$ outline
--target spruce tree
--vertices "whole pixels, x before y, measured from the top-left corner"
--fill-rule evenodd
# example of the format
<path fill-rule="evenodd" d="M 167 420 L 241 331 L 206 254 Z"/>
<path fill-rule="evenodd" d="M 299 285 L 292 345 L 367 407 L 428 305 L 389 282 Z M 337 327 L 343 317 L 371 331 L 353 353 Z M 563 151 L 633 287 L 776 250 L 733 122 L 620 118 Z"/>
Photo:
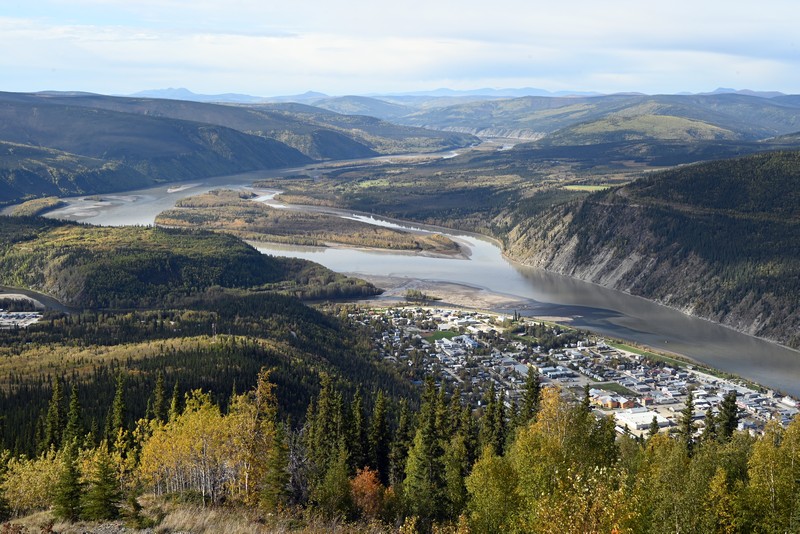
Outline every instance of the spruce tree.
<path fill-rule="evenodd" d="M 57 518 L 71 522 L 77 521 L 81 516 L 81 504 L 82 486 L 80 482 L 80 476 L 77 464 L 77 446 L 74 440 L 65 444 L 62 461 L 61 469 L 58 480 L 54 489 L 54 514 Z"/>
<path fill-rule="evenodd" d="M 653 438 L 655 436 L 659 433 L 660 427 L 658 423 L 657 417 L 654 415 L 651 422 L 649 429 L 648 436 L 649 438 Z"/>
<path fill-rule="evenodd" d="M 316 502 L 324 514 L 329 517 L 347 519 L 354 513 L 354 507 L 350 487 L 350 482 L 348 464 L 348 453 L 345 445 L 342 440 L 338 448 L 334 450 L 334 455 L 326 470 L 322 479 L 314 492 Z"/>
<path fill-rule="evenodd" d="M 710 405 L 705 412 L 704 420 L 704 424 L 705 424 L 702 436 L 702 441 L 716 440 L 718 432 L 717 427 L 716 420 L 711 409 Z"/>
<path fill-rule="evenodd" d="M 80 442 L 84 434 L 84 430 L 81 421 L 81 406 L 78 397 L 77 387 L 73 384 L 70 397 L 69 408 L 66 419 L 66 425 L 63 436 L 63 443 L 67 444 L 73 442 Z"/>
<path fill-rule="evenodd" d="M 40 450 L 45 450 L 51 447 L 58 449 L 61 445 L 61 441 L 66 421 L 66 415 L 64 407 L 64 398 L 62 384 L 60 378 L 56 377 L 53 384 L 52 394 L 45 419 L 44 434 L 43 439 L 40 445 Z"/>
<path fill-rule="evenodd" d="M 495 445 L 497 451 L 500 456 L 504 451 L 507 440 L 507 424 L 506 409 L 503 389 L 498 392 L 498 398 L 494 408 L 496 413 L 495 417 L 494 417 L 495 429 L 493 433 L 496 441 Z"/>
<path fill-rule="evenodd" d="M 369 446 L 369 461 L 370 465 L 378 474 L 380 480 L 383 485 L 388 486 L 390 479 L 390 461 L 389 457 L 390 451 L 390 442 L 391 438 L 387 416 L 387 407 L 386 398 L 383 391 L 378 391 L 372 416 L 370 423 L 368 438 Z"/>
<path fill-rule="evenodd" d="M 125 386 L 126 379 L 124 374 L 121 371 L 117 376 L 115 394 L 112 405 L 111 414 L 110 430 L 109 439 L 114 439 L 118 432 L 125 429 L 126 425 L 127 409 L 124 398 Z"/>
<path fill-rule="evenodd" d="M 591 412 L 591 404 L 590 387 L 588 383 L 584 385 L 584 395 L 582 399 L 581 405 L 585 413 L 588 414 Z"/>
<path fill-rule="evenodd" d="M 361 394 L 358 390 L 354 396 L 351 406 L 350 423 L 348 431 L 350 457 L 349 459 L 351 471 L 353 473 L 362 468 L 367 464 L 367 455 L 368 451 L 367 432 L 366 425 L 364 419 L 363 402 Z"/>
<path fill-rule="evenodd" d="M 437 397 L 432 379 L 429 378 L 426 382 L 422 405 L 419 414 L 419 425 L 409 452 L 405 470 L 405 478 L 403 484 L 403 492 L 411 512 L 425 521 L 443 517 L 446 509 L 444 472 L 442 442 L 441 436 L 437 433 L 436 420 Z"/>
<path fill-rule="evenodd" d="M 321 387 L 320 392 L 314 403 L 314 411 L 309 413 L 307 419 L 308 430 L 305 436 L 306 451 L 312 464 L 312 477 L 319 481 L 327 470 L 330 464 L 337 456 L 337 450 L 335 445 L 344 440 L 342 415 L 343 405 L 341 394 L 335 391 L 330 375 L 325 374 L 321 375 Z"/>
<path fill-rule="evenodd" d="M 408 453 L 411 442 L 412 424 L 410 411 L 406 399 L 401 399 L 400 410 L 397 428 L 395 432 L 394 439 L 391 444 L 390 457 L 390 483 L 395 486 L 402 484 L 405 474 L 405 470 Z"/>
<path fill-rule="evenodd" d="M 113 464 L 106 445 L 102 445 L 98 450 L 93 472 L 89 482 L 89 486 L 83 498 L 83 517 L 89 520 L 110 520 L 119 517 L 119 504 L 122 498 L 120 487 Z"/>
<path fill-rule="evenodd" d="M 175 421 L 181 413 L 180 391 L 177 379 L 174 385 L 169 409 L 168 418 L 169 421 Z"/>
<path fill-rule="evenodd" d="M 736 393 L 733 389 L 723 397 L 723 401 L 720 405 L 718 431 L 719 438 L 724 441 L 729 441 L 737 427 L 739 422 L 738 407 L 736 401 Z"/>
<path fill-rule="evenodd" d="M 688 393 L 684 408 L 681 412 L 681 416 L 679 422 L 679 432 L 682 440 L 686 448 L 688 456 L 691 457 L 694 451 L 694 439 L 693 435 L 694 431 L 693 419 L 694 411 L 693 393 L 690 389 Z"/>
<path fill-rule="evenodd" d="M 481 448 L 490 447 L 494 454 L 498 454 L 498 436 L 495 434 L 498 427 L 496 420 L 498 414 L 495 405 L 497 401 L 494 383 L 492 383 L 489 388 L 485 391 L 482 399 L 483 413 L 480 422 L 480 430 L 479 435 Z"/>
<path fill-rule="evenodd" d="M 281 424 L 277 424 L 273 443 L 267 454 L 263 484 L 260 496 L 260 504 L 266 510 L 271 512 L 279 510 L 288 500 L 290 478 L 289 469 L 289 451 L 287 439 L 287 429 Z"/>
<path fill-rule="evenodd" d="M 156 382 L 153 394 L 152 409 L 153 416 L 156 421 L 165 422 L 167 417 L 167 409 L 165 385 L 164 375 L 163 372 L 159 371 L 156 378 Z"/>

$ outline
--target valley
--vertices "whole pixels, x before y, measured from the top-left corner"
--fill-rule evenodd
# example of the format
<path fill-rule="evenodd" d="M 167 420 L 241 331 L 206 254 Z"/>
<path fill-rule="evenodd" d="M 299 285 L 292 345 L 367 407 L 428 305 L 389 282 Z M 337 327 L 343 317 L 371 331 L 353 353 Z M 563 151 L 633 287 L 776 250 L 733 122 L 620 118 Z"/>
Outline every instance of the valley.
<path fill-rule="evenodd" d="M 509 312 L 516 309 L 526 314 L 562 318 L 567 324 L 691 357 L 707 364 L 787 392 L 796 392 L 800 368 L 797 352 L 732 330 L 637 297 L 541 269 L 529 268 L 503 257 L 502 250 L 491 241 L 439 227 L 431 228 L 415 223 L 384 222 L 373 216 L 360 219 L 375 224 L 436 232 L 459 244 L 469 259 L 450 259 L 344 248 L 325 248 L 256 243 L 258 250 L 271 255 L 296 257 L 320 263 L 333 270 L 384 283 L 378 287 L 402 287 L 416 280 L 429 293 L 442 297 L 446 303 L 452 295 L 446 290 L 437 290 L 437 284 L 479 294 L 471 299 L 497 303 L 492 309 Z M 370 181 L 387 163 L 377 160 L 367 167 L 362 161 L 352 170 L 338 162 L 330 167 L 336 179 L 326 179 L 326 169 L 315 164 L 311 169 L 320 179 L 303 178 L 309 170 L 298 169 L 282 172 L 247 174 L 187 184 L 191 187 L 170 193 L 161 188 L 133 192 L 104 201 L 102 197 L 89 199 L 88 204 L 99 204 L 101 209 L 84 211 L 83 199 L 64 199 L 68 206 L 50 214 L 54 217 L 70 216 L 80 221 L 101 224 L 149 225 L 154 223 L 158 215 L 184 199 L 216 188 L 242 190 L 254 184 L 285 187 L 289 191 L 322 199 L 321 187 L 349 187 L 366 167 Z M 586 197 L 587 191 L 566 191 L 559 183 L 574 183 L 575 179 L 560 167 L 555 176 L 540 172 L 545 184 L 542 190 L 520 203 L 538 213 L 547 213 L 537 203 L 545 204 L 554 198 L 577 199 Z M 425 186 L 428 169 L 415 165 L 400 167 L 400 182 L 378 182 L 378 187 L 361 187 L 368 192 L 376 188 L 373 199 L 397 198 L 405 202 L 400 190 Z M 425 198 L 434 214 L 437 203 L 443 207 L 436 213 L 445 214 L 442 197 L 451 193 L 440 184 L 449 175 L 439 174 L 439 197 L 430 189 L 419 195 L 420 201 L 401 204 L 425 210 Z M 486 175 L 485 184 L 506 199 L 512 198 L 516 179 Z M 312 206 L 306 208 L 341 218 L 359 212 Z M 463 197 L 458 209 L 469 210 L 488 196 L 482 193 L 471 197 Z M 429 163 L 437 172 L 454 164 L 451 159 Z M 460 177 L 450 187 L 463 187 L 467 179 Z M 485 158 L 485 153 L 477 151 L 464 157 Z M 444 220 L 438 218 L 433 221 L 451 224 L 457 219 Z M 635 171 L 621 169 L 630 180 Z M 397 163 L 389 163 L 391 172 L 398 170 Z M 282 173 L 294 176 L 289 180 L 281 178 Z M 482 166 L 472 173 L 486 173 Z M 480 226 L 474 229 L 488 232 L 488 228 Z M 330 196 L 323 204 L 340 197 Z M 406 213 L 397 208 L 393 215 Z"/>
<path fill-rule="evenodd" d="M 246 528 L 217 517 L 212 530 L 328 530 L 334 525 L 429 532 L 439 528 L 493 532 L 510 519 L 519 531 L 559 531 L 580 514 L 563 515 L 575 495 L 587 495 L 605 525 L 573 531 L 651 531 L 664 525 L 649 503 L 674 518 L 671 503 L 681 498 L 685 531 L 704 531 L 719 518 L 712 486 L 737 502 L 737 520 L 747 532 L 769 514 L 758 500 L 763 448 L 796 441 L 800 376 L 798 282 L 800 278 L 797 110 L 794 100 L 740 95 L 652 97 L 637 95 L 402 103 L 325 99 L 326 109 L 298 103 L 213 104 L 81 94 L 0 94 L 0 203 L 0 283 L 46 296 L 47 310 L 10 310 L 0 333 L 0 518 L 37 513 L 67 521 L 124 518 L 128 526 L 191 531 L 217 511 L 239 512 Z M 103 484 L 115 491 L 99 516 L 92 507 Z M 654 499 L 662 479 L 653 466 L 669 470 L 668 498 Z M 393 121 L 336 113 L 372 107 Z M 485 487 L 504 487 L 502 507 L 486 500 Z M 460 131 L 523 137 L 482 141 Z M 64 134 L 69 123 L 87 131 L 85 138 Z M 786 460 L 792 453 L 782 445 L 773 456 Z M 87 497 L 70 496 L 85 483 Z M 514 495 L 533 492 L 525 504 Z"/>

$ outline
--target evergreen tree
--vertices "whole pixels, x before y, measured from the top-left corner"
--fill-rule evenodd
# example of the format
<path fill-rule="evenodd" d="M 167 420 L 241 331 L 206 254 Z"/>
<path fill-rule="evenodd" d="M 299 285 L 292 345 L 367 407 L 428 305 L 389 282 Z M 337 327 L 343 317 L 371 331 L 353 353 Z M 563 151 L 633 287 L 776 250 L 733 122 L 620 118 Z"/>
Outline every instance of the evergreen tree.
<path fill-rule="evenodd" d="M 124 430 L 126 426 L 127 409 L 124 397 L 126 379 L 124 373 L 120 372 L 117 376 L 115 394 L 112 405 L 111 412 L 110 434 L 107 436 L 111 439 L 118 434 L 119 430 Z"/>
<path fill-rule="evenodd" d="M 306 444 L 306 451 L 311 462 L 312 478 L 319 482 L 327 471 L 330 465 L 337 457 L 336 444 L 347 441 L 343 433 L 343 404 L 341 394 L 334 389 L 330 375 L 324 374 L 321 377 L 321 387 L 319 395 L 314 404 L 314 411 L 309 413 L 307 420 L 307 431 L 305 435 Z"/>
<path fill-rule="evenodd" d="M 652 438 L 659 434 L 660 427 L 658 423 L 657 417 L 654 415 L 651 422 L 648 433 L 648 438 Z"/>
<path fill-rule="evenodd" d="M 82 486 L 80 482 L 80 475 L 77 463 L 77 444 L 73 441 L 65 443 L 61 469 L 58 480 L 54 489 L 54 514 L 57 518 L 71 522 L 77 521 L 81 516 L 81 504 Z"/>
<path fill-rule="evenodd" d="M 490 447 L 495 454 L 502 455 L 506 440 L 507 429 L 505 408 L 502 391 L 497 393 L 493 383 L 485 394 L 483 399 L 485 404 L 479 433 L 481 447 Z"/>
<path fill-rule="evenodd" d="M 261 506 L 269 511 L 279 510 L 288 500 L 290 477 L 288 468 L 289 464 L 289 451 L 287 439 L 287 431 L 282 424 L 277 424 L 273 445 L 267 454 L 263 484 L 260 499 Z"/>
<path fill-rule="evenodd" d="M 176 381 L 173 388 L 169 410 L 168 416 L 168 420 L 172 421 L 176 420 L 181 413 L 181 408 L 180 393 L 179 384 L 177 380 Z"/>
<path fill-rule="evenodd" d="M 56 377 L 53 383 L 52 394 L 45 419 L 44 436 L 40 446 L 40 450 L 45 450 L 52 446 L 57 449 L 61 447 L 61 441 L 66 421 L 66 415 L 64 405 L 64 395 L 60 378 Z"/>
<path fill-rule="evenodd" d="M 591 413 L 591 406 L 590 387 L 588 383 L 584 385 L 584 395 L 582 399 L 581 405 L 585 413 Z"/>
<path fill-rule="evenodd" d="M 496 427 L 494 432 L 497 450 L 499 450 L 501 455 L 503 451 L 504 451 L 508 436 L 508 428 L 505 402 L 504 397 L 505 395 L 503 389 L 498 392 L 498 398 L 494 408 L 496 413 L 494 420 Z"/>
<path fill-rule="evenodd" d="M 368 450 L 367 431 L 363 410 L 363 401 L 360 392 L 356 391 L 351 405 L 350 424 L 348 430 L 350 458 L 350 472 L 354 472 L 366 466 Z"/>
<path fill-rule="evenodd" d="M 446 507 L 444 487 L 445 483 L 441 437 L 437 434 L 436 421 L 437 397 L 432 379 L 426 381 L 422 404 L 419 414 L 419 425 L 407 457 L 403 487 L 403 494 L 410 511 L 425 521 L 443 517 Z"/>
<path fill-rule="evenodd" d="M 736 401 L 736 391 L 732 390 L 723 397 L 723 401 L 720 405 L 718 432 L 719 438 L 724 441 L 729 441 L 737 427 L 739 422 L 738 407 Z"/>
<path fill-rule="evenodd" d="M 153 394 L 152 407 L 152 411 L 154 419 L 160 422 L 165 422 L 167 419 L 167 409 L 165 385 L 165 381 L 163 372 L 159 371 L 156 378 L 155 388 Z"/>
<path fill-rule="evenodd" d="M 350 487 L 348 460 L 348 454 L 343 440 L 335 451 L 332 461 L 329 464 L 323 478 L 314 493 L 317 504 L 326 516 L 347 519 L 353 514 L 354 508 Z"/>
<path fill-rule="evenodd" d="M 452 423 L 446 393 L 445 382 L 442 381 L 436 398 L 435 409 L 435 426 L 437 434 L 443 437 L 450 436 L 452 431 Z"/>
<path fill-rule="evenodd" d="M 682 410 L 678 425 L 679 427 L 679 433 L 684 444 L 689 457 L 693 456 L 694 444 L 694 436 L 693 438 L 694 428 L 693 421 L 694 411 L 693 392 L 690 390 L 687 395 L 684 409 Z"/>
<path fill-rule="evenodd" d="M 98 449 L 93 472 L 89 482 L 89 486 L 83 500 L 83 516 L 89 520 L 108 520 L 117 518 L 119 514 L 119 506 L 122 496 L 119 483 L 116 476 L 116 472 L 106 445 L 104 444 Z"/>
<path fill-rule="evenodd" d="M 709 406 L 705 412 L 704 419 L 704 424 L 705 424 L 701 438 L 703 442 L 717 439 L 718 435 L 716 420 L 713 414 L 712 408 Z"/>
<path fill-rule="evenodd" d="M 77 387 L 73 384 L 71 391 L 66 425 L 63 436 L 63 443 L 67 444 L 74 442 L 78 443 L 83 437 L 84 432 L 81 421 L 81 406 L 78 397 Z"/>
<path fill-rule="evenodd" d="M 494 454 L 498 454 L 499 440 L 495 433 L 498 426 L 496 421 L 497 411 L 495 408 L 496 398 L 496 390 L 493 382 L 485 392 L 482 398 L 483 412 L 480 421 L 479 439 L 481 448 L 490 447 Z"/>
<path fill-rule="evenodd" d="M 379 480 L 384 486 L 388 486 L 390 479 L 390 443 L 391 439 L 387 414 L 387 407 L 386 398 L 382 390 L 379 390 L 376 399 L 371 419 L 368 437 L 369 447 L 369 464 L 378 474 Z"/>
<path fill-rule="evenodd" d="M 396 428 L 394 439 L 391 444 L 390 457 L 390 483 L 395 486 L 401 485 L 405 475 L 405 470 L 408 453 L 410 447 L 412 427 L 411 416 L 407 401 L 403 398 L 401 401 L 397 430 Z"/>

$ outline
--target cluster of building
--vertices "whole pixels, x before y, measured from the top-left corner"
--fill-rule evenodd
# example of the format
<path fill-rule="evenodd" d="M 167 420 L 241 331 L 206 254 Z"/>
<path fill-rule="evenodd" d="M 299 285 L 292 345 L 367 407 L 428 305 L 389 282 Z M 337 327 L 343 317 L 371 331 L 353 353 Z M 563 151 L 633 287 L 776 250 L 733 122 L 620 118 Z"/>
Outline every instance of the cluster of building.
<path fill-rule="evenodd" d="M 0 329 L 5 329 L 22 328 L 27 327 L 41 320 L 42 314 L 38 312 L 11 312 L 0 309 Z"/>
<path fill-rule="evenodd" d="M 757 432 L 772 418 L 787 424 L 800 410 L 794 399 L 740 380 L 723 378 L 676 360 L 674 364 L 657 361 L 611 346 L 594 336 L 564 336 L 564 343 L 545 350 L 529 337 L 520 334 L 536 320 L 471 311 L 418 307 L 398 307 L 385 309 L 361 310 L 350 314 L 352 320 L 372 326 L 381 357 L 413 371 L 419 377 L 431 375 L 459 386 L 466 402 L 479 404 L 483 394 L 490 385 L 503 393 L 506 404 L 517 403 L 523 394 L 528 373 L 536 370 L 543 385 L 558 385 L 566 393 L 582 399 L 588 389 L 591 402 L 598 414 L 615 416 L 618 431 L 640 435 L 650 431 L 654 421 L 662 430 L 675 426 L 687 402 L 688 392 L 692 392 L 696 427 L 701 431 L 708 410 L 717 414 L 724 397 L 733 391 L 736 396 L 741 428 Z M 557 340 L 564 329 L 552 325 Z"/>

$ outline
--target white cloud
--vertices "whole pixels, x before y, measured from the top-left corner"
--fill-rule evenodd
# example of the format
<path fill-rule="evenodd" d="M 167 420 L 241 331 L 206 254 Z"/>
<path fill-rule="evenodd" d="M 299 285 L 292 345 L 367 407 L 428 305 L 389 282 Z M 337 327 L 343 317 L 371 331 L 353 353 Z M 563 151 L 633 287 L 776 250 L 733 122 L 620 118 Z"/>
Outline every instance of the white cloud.
<path fill-rule="evenodd" d="M 720 85 L 800 92 L 800 67 L 794 3 L 784 0 L 770 2 L 769 10 L 745 1 L 705 2 L 682 0 L 656 4 L 630 1 L 567 0 L 559 2 L 504 0 L 498 2 L 409 0 L 405 3 L 377 4 L 372 0 L 271 2 L 256 0 L 137 0 L 48 0 L 8 10 L 0 22 L 0 46 L 15 53 L 0 56 L 2 90 L 77 89 L 105 92 L 131 92 L 146 88 L 181 85 L 203 92 L 243 92 L 273 94 L 315 89 L 335 93 L 411 90 L 451 84 L 458 87 L 540 85 L 547 89 L 654 92 L 711 89 Z"/>

